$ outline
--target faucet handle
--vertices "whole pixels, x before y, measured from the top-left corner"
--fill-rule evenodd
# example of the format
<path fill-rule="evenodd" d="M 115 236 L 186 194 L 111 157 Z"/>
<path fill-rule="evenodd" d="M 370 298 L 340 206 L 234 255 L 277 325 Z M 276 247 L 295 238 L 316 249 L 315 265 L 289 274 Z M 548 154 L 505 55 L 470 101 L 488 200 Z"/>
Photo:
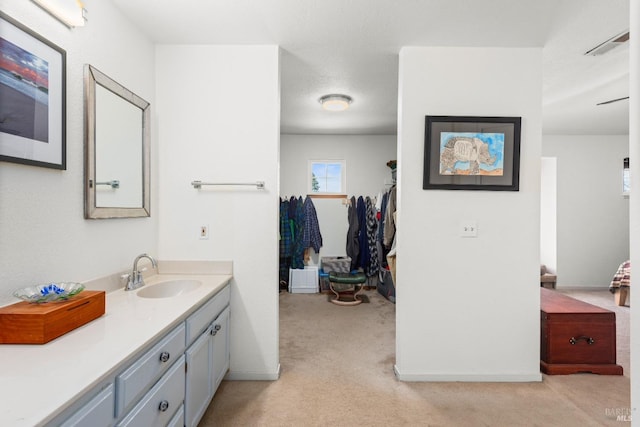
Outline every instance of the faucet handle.
<path fill-rule="evenodd" d="M 129 280 L 131 276 L 131 273 L 125 273 L 120 276 L 120 280 L 124 282 Z"/>

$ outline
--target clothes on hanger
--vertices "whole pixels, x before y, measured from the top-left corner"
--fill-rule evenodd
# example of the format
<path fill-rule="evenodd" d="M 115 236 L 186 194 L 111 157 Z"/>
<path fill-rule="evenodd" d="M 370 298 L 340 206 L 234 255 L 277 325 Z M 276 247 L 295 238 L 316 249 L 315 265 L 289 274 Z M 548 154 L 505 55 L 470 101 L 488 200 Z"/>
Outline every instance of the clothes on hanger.
<path fill-rule="evenodd" d="M 304 215 L 304 223 L 303 246 L 305 248 L 313 248 L 316 253 L 319 253 L 322 246 L 322 237 L 315 207 L 310 197 L 306 197 L 303 205 Z"/>
<path fill-rule="evenodd" d="M 379 269 L 379 264 L 376 241 L 378 221 L 377 216 L 377 210 L 373 201 L 367 196 L 365 200 L 366 206 L 366 227 L 367 243 L 369 255 L 369 259 L 366 265 L 365 272 L 368 277 L 376 275 Z"/>
<path fill-rule="evenodd" d="M 388 199 L 384 217 L 384 223 L 383 244 L 386 248 L 390 248 L 392 244 L 395 233 L 395 222 L 393 214 L 395 213 L 396 209 L 396 187 L 394 184 L 389 191 Z"/>
<path fill-rule="evenodd" d="M 358 259 L 360 253 L 360 249 L 358 237 L 359 231 L 359 225 L 358 216 L 356 208 L 356 199 L 354 195 L 350 199 L 350 203 L 348 209 L 348 226 L 346 248 L 346 254 L 351 260 L 351 270 L 355 270 Z"/>
<path fill-rule="evenodd" d="M 313 248 L 318 254 L 322 245 L 322 238 L 316 211 L 310 196 L 305 198 L 292 196 L 290 199 L 280 198 L 280 213 L 279 276 L 280 286 L 286 288 L 289 280 L 289 268 L 304 269 L 306 256 L 308 259 L 308 249 Z"/>

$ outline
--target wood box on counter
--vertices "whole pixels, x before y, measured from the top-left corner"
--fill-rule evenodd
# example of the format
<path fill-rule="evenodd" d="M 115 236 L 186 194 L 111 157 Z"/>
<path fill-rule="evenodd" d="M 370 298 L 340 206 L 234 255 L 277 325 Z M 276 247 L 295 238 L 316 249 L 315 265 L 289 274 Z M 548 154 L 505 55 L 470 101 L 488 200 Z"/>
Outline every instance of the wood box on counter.
<path fill-rule="evenodd" d="M 0 344 L 44 344 L 102 316 L 105 312 L 105 291 L 91 291 L 85 290 L 67 301 L 52 302 L 41 304 L 28 303 L 24 301 L 0 308 Z"/>
<path fill-rule="evenodd" d="M 588 373 L 612 375 L 623 375 L 623 368 L 616 364 L 616 332 L 615 313 L 611 311 L 570 297 L 553 290 L 541 288 L 541 334 L 540 338 L 541 342 L 541 370 L 546 374 L 559 374 Z"/>

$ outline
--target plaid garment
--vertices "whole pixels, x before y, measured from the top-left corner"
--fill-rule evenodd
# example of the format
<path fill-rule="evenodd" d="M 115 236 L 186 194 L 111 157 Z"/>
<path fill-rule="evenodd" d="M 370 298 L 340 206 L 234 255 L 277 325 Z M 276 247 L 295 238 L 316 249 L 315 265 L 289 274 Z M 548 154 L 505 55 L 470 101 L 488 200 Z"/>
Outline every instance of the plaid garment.
<path fill-rule="evenodd" d="M 621 287 L 630 287 L 631 281 L 630 277 L 631 271 L 630 259 L 621 264 L 613 277 L 609 288 L 611 292 L 615 292 L 615 290 Z"/>
<path fill-rule="evenodd" d="M 316 253 L 319 253 L 323 243 L 316 211 L 312 201 L 310 197 L 306 197 L 303 205 L 304 213 L 304 222 L 303 245 L 304 249 L 312 247 Z"/>
<path fill-rule="evenodd" d="M 289 200 L 281 200 L 280 205 L 280 230 L 279 253 L 279 280 L 282 282 L 288 282 L 289 269 L 291 265 L 291 258 L 293 247 L 292 237 L 289 216 Z"/>
<path fill-rule="evenodd" d="M 289 201 L 285 200 L 280 202 L 280 257 L 290 257 L 292 253 L 292 239 L 291 228 L 289 222 Z"/>
<path fill-rule="evenodd" d="M 302 196 L 296 201 L 295 212 L 295 217 L 290 219 L 294 227 L 293 236 L 293 248 L 291 268 L 298 269 L 304 269 L 304 250 L 303 243 L 304 221 L 304 209 Z"/>

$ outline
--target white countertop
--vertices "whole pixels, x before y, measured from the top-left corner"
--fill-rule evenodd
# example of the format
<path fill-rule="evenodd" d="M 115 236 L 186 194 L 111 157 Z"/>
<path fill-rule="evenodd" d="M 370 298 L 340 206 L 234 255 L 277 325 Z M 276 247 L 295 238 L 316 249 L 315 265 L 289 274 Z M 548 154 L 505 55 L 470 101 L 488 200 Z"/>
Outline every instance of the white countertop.
<path fill-rule="evenodd" d="M 41 425 L 49 421 L 79 397 L 115 371 L 121 363 L 167 332 L 181 321 L 201 303 L 221 290 L 233 276 L 225 274 L 197 275 L 169 274 L 159 274 L 146 279 L 144 288 L 163 281 L 184 278 L 202 281 L 201 286 L 185 294 L 168 298 L 142 298 L 136 295 L 137 291 L 116 290 L 106 294 L 106 313 L 101 317 L 44 345 L 0 345 L 0 426 L 30 426 Z"/>

